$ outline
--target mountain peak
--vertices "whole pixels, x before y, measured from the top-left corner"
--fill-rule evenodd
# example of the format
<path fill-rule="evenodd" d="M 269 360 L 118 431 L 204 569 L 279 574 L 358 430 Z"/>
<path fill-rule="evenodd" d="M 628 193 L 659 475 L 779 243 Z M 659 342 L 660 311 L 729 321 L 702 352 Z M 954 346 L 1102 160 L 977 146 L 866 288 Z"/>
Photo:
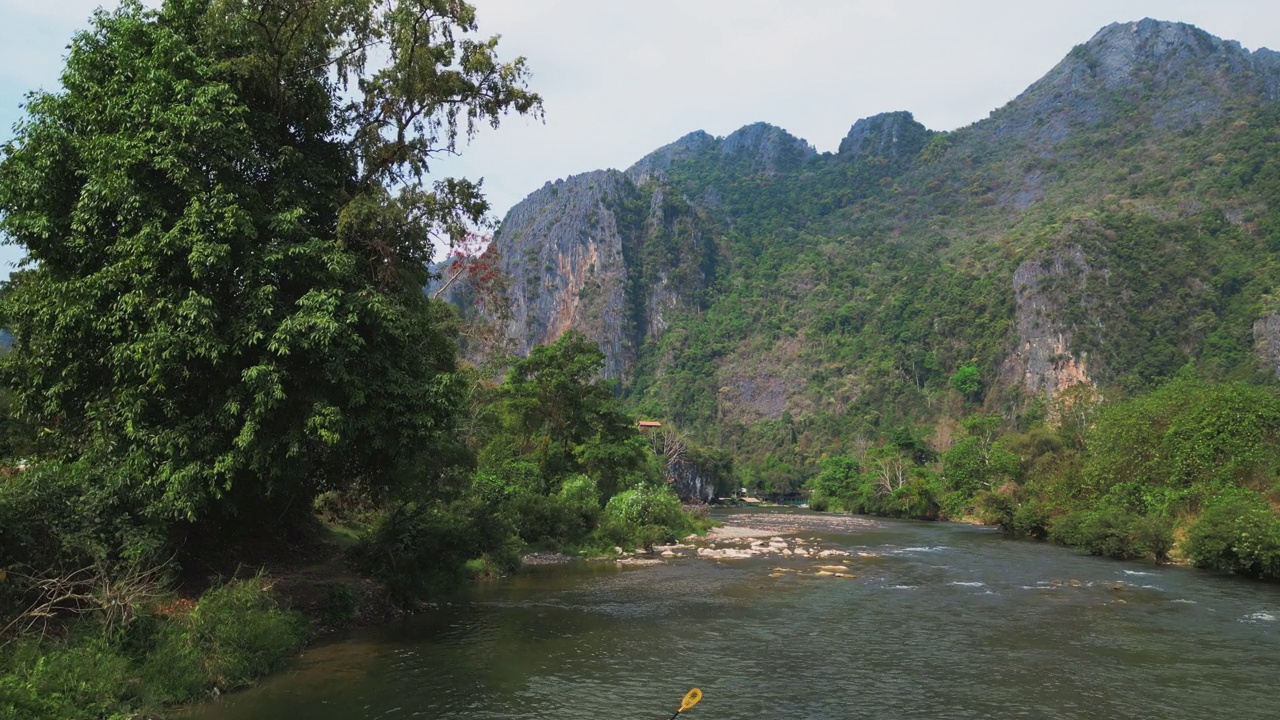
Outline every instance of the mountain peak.
<path fill-rule="evenodd" d="M 704 130 L 696 130 L 685 135 L 673 142 L 661 147 L 645 156 L 628 168 L 625 173 L 632 181 L 638 184 L 654 177 L 663 178 L 673 162 L 682 159 L 715 142 L 715 138 Z"/>
<path fill-rule="evenodd" d="M 1189 24 L 1149 19 L 1103 26 L 1090 40 L 1073 48 L 1062 61 L 1005 107 L 993 112 L 990 119 L 978 123 L 978 132 L 1000 142 L 1020 139 L 1042 147 L 1052 147 L 1067 138 L 1074 130 L 1124 118 L 1127 123 L 1141 122 L 1156 130 L 1185 128 L 1201 125 L 1223 115 L 1235 101 L 1280 100 L 1280 55 L 1265 49 L 1251 53 L 1235 41 L 1224 40 Z M 1143 108 L 1142 118 L 1127 116 L 1131 108 Z"/>
<path fill-rule="evenodd" d="M 1139 21 L 1111 24 L 1101 29 L 1087 42 L 1073 51 L 1071 56 L 1086 62 L 1096 77 L 1109 87 L 1123 87 L 1136 83 L 1136 72 L 1157 65 L 1167 77 L 1184 75 L 1189 66 L 1202 64 L 1210 57 L 1227 63 L 1236 72 L 1249 64 L 1250 54 L 1237 42 L 1224 40 L 1194 26 L 1184 23 L 1163 21 L 1147 18 Z"/>
<path fill-rule="evenodd" d="M 928 131 L 908 110 L 883 113 L 860 119 L 852 126 L 849 132 L 841 142 L 837 151 L 839 155 L 852 157 L 869 156 L 892 158 L 911 156 L 918 152 L 923 142 L 928 136 Z"/>
<path fill-rule="evenodd" d="M 757 122 L 742 127 L 720 140 L 719 150 L 722 155 L 748 158 L 753 169 L 760 172 L 773 173 L 793 167 L 817 155 L 812 145 L 781 128 L 765 122 Z"/>

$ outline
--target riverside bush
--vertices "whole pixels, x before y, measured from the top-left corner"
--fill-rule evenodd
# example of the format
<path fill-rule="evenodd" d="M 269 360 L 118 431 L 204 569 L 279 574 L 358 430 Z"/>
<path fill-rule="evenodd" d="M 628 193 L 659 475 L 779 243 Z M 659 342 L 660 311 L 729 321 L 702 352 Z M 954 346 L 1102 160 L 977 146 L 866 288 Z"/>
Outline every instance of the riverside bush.
<path fill-rule="evenodd" d="M 123 473 L 86 461 L 71 463 L 49 462 L 38 464 L 19 474 L 0 478 L 0 555 L 8 562 L 17 561 L 38 571 L 58 566 L 137 561 L 160 554 L 164 538 L 165 524 L 146 517 L 138 497 L 133 497 Z"/>
<path fill-rule="evenodd" d="M 556 499 L 563 515 L 562 525 L 564 534 L 567 540 L 574 543 L 584 540 L 597 525 L 602 512 L 599 490 L 595 481 L 586 475 L 575 475 L 566 479 L 562 484 Z"/>
<path fill-rule="evenodd" d="M 227 690 L 245 686 L 255 679 L 278 668 L 304 645 L 309 635 L 308 623 L 300 614 L 281 607 L 271 592 L 270 584 L 264 577 L 232 581 L 206 593 L 190 613 L 169 619 L 158 619 L 152 627 L 136 632 L 132 645 L 139 649 L 141 693 L 148 702 L 163 704 L 187 702 L 202 698 L 214 687 Z"/>
<path fill-rule="evenodd" d="M 599 535 L 605 542 L 624 547 L 648 547 L 661 542 L 673 542 L 681 536 L 698 528 L 697 524 L 684 510 L 677 495 L 666 486 L 642 485 L 620 493 L 611 498 L 604 510 Z"/>
<path fill-rule="evenodd" d="M 492 505 L 468 499 L 450 504 L 409 502 L 379 515 L 352 551 L 352 557 L 361 571 L 381 583 L 396 602 L 408 607 L 432 594 L 454 588 L 466 579 L 468 561 L 487 557 L 499 570 L 514 567 L 519 564 L 519 545 L 512 542 L 514 531 L 509 521 Z"/>
<path fill-rule="evenodd" d="M 111 630 L 90 618 L 70 626 L 62 637 L 28 635 L 15 639 L 0 650 L 0 720 L 64 720 L 68 718 L 102 718 L 113 720 L 134 717 L 140 706 L 188 702 L 205 697 L 214 688 L 227 690 L 243 686 L 278 667 L 301 648 L 310 633 L 304 617 L 281 607 L 272 595 L 269 582 L 262 577 L 232 581 L 205 594 L 190 613 L 174 617 L 144 616 L 124 628 Z"/>
<path fill-rule="evenodd" d="M 0 720 L 64 720 L 70 718 L 103 718 L 107 720 L 123 720 L 131 716 L 130 661 L 103 636 L 88 633 L 61 643 L 52 643 L 36 637 L 22 637 L 0 651 Z"/>
<path fill-rule="evenodd" d="M 329 585 L 321 610 L 321 622 L 329 627 L 338 628 L 348 625 L 357 618 L 359 607 L 359 597 L 351 586 L 340 582 Z"/>
<path fill-rule="evenodd" d="M 1280 578 L 1280 521 L 1262 497 L 1249 491 L 1240 490 L 1228 494 L 1208 506 L 1188 530 L 1183 552 L 1197 567 L 1264 577 Z"/>
<path fill-rule="evenodd" d="M 1019 486 L 1007 489 L 1003 488 L 997 492 L 984 491 L 977 495 L 974 502 L 980 518 L 985 523 L 995 525 L 1005 532 L 1017 537 L 1027 537 L 1043 539 L 1047 534 L 1049 519 L 1042 505 L 1036 500 L 1027 498 L 1027 493 Z"/>
<path fill-rule="evenodd" d="M 1048 538 L 1063 545 L 1074 547 L 1090 554 L 1123 559 L 1151 558 L 1159 562 L 1163 562 L 1173 545 L 1173 525 L 1170 520 L 1156 516 L 1140 516 L 1111 507 L 1098 510 L 1072 512 L 1054 519 L 1048 527 Z"/>
<path fill-rule="evenodd" d="M 185 641 L 198 650 L 203 659 L 206 674 L 213 683 L 224 689 L 243 686 L 259 676 L 277 668 L 306 642 L 308 631 L 306 621 L 300 614 L 281 608 L 270 591 L 270 585 L 263 577 L 246 580 L 234 581 L 206 593 L 191 613 L 178 621 L 184 630 Z"/>
<path fill-rule="evenodd" d="M 571 474 L 556 482 L 546 480 L 536 466 L 529 462 L 507 462 L 494 469 L 474 473 L 470 496 L 511 526 L 512 531 L 526 544 L 554 548 L 582 543 L 597 526 L 601 511 L 600 493 L 596 481 L 584 474 Z"/>

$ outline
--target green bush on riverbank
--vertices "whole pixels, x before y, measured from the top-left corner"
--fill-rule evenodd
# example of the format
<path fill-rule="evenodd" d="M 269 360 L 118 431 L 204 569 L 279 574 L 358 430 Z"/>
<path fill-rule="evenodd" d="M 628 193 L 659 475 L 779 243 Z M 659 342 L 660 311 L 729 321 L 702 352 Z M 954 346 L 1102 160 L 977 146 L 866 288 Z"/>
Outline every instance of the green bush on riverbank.
<path fill-rule="evenodd" d="M 921 518 L 948 517 L 974 516 L 1015 536 L 1045 538 L 1095 555 L 1162 562 L 1177 557 L 1200 567 L 1261 577 L 1280 578 L 1280 437 L 1280 397 L 1275 388 L 1238 382 L 1211 382 L 1187 371 L 1150 393 L 1100 403 L 1086 394 L 1069 394 L 1059 405 L 1053 425 L 1043 416 L 1026 429 L 1010 428 L 1000 417 L 975 415 L 960 423 L 964 433 L 932 466 L 929 458 L 916 458 L 891 442 L 867 450 L 859 457 L 830 457 L 809 484 L 812 507 Z"/>
<path fill-rule="evenodd" d="M 264 578 L 232 581 L 208 592 L 187 612 L 157 614 L 165 608 L 151 607 L 126 626 L 108 627 L 100 616 L 88 615 L 53 636 L 23 635 L 0 647 L 0 720 L 64 720 L 68 718 L 129 718 L 142 709 L 205 698 L 215 689 L 224 691 L 240 687 L 275 669 L 301 647 L 309 635 L 309 625 L 299 614 L 280 608 Z"/>

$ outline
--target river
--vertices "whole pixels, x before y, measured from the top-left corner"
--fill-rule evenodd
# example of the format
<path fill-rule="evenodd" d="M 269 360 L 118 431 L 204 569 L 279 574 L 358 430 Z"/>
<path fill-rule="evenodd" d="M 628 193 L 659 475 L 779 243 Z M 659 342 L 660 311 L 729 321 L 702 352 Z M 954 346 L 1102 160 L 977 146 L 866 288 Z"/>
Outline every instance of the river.
<path fill-rule="evenodd" d="M 848 551 L 851 578 L 813 575 L 818 560 L 768 557 L 735 560 L 677 559 L 655 567 L 620 568 L 605 562 L 532 568 L 514 577 L 480 585 L 422 615 L 322 643 L 258 686 L 186 712 L 187 720 L 357 720 L 389 718 L 537 718 L 579 720 L 668 718 L 688 688 L 701 687 L 705 699 L 683 717 L 693 720 L 776 718 L 1278 718 L 1280 713 L 1280 587 L 1197 571 L 1085 557 L 1052 545 L 1006 539 L 990 529 L 957 524 L 880 521 L 874 529 L 798 533 L 817 546 Z M 765 511 L 757 516 L 763 523 L 806 511 Z"/>

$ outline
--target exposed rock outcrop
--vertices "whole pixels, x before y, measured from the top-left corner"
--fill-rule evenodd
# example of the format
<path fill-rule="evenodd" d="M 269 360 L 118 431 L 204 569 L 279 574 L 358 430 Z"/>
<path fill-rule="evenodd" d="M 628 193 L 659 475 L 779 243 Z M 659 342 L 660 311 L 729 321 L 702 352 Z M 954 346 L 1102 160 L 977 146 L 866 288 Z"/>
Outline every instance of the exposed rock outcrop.
<path fill-rule="evenodd" d="M 606 356 L 605 376 L 619 377 L 635 355 L 629 336 L 626 291 L 628 272 L 624 259 L 618 215 L 612 210 L 635 192 L 634 185 L 619 171 L 595 171 L 548 184 L 511 209 L 494 239 L 502 253 L 500 268 L 508 279 L 512 314 L 508 333 L 516 342 L 516 351 L 525 356 L 534 345 L 553 342 L 569 328 L 576 328 L 600 345 Z"/>
<path fill-rule="evenodd" d="M 1256 353 L 1264 368 L 1274 373 L 1280 379 L 1280 310 L 1271 309 L 1255 322 L 1252 327 Z"/>
<path fill-rule="evenodd" d="M 1052 70 L 1003 108 L 995 111 L 982 129 L 996 138 L 1029 138 L 1042 147 L 1054 147 L 1068 137 L 1073 127 L 1096 125 L 1136 110 L 1154 128 L 1181 128 L 1202 123 L 1221 114 L 1229 97 L 1266 96 L 1275 99 L 1280 83 L 1280 62 L 1273 51 L 1264 49 L 1251 53 L 1236 42 L 1224 40 L 1188 24 L 1146 19 L 1136 22 L 1108 24 L 1085 43 L 1076 47 Z"/>
<path fill-rule="evenodd" d="M 716 266 L 715 246 L 706 224 L 692 206 L 655 185 L 637 186 L 625 173 L 611 170 L 587 173 L 548 184 L 511 209 L 493 241 L 500 250 L 500 269 L 507 279 L 512 315 L 508 328 L 518 354 L 527 354 L 533 346 L 552 342 L 572 327 L 599 344 L 606 357 L 604 375 L 610 378 L 625 378 L 641 342 L 664 331 L 673 312 L 705 301 L 705 291 Z"/>
<path fill-rule="evenodd" d="M 1064 303 L 1081 301 L 1093 271 L 1080 247 L 1072 245 L 1022 263 L 1014 273 L 1016 346 L 1002 368 L 1002 375 L 1007 382 L 1021 386 L 1029 395 L 1040 395 L 1050 400 L 1063 390 L 1078 384 L 1092 382 L 1088 373 L 1086 353 L 1076 355 L 1071 348 L 1072 331 L 1061 319 Z"/>
<path fill-rule="evenodd" d="M 638 161 L 625 171 L 628 177 L 638 185 L 650 179 L 664 179 L 673 162 L 689 157 L 699 151 L 715 144 L 717 139 L 701 129 L 686 135 L 677 140 L 654 151 Z"/>
<path fill-rule="evenodd" d="M 772 174 L 793 168 L 816 155 L 816 150 L 807 142 L 790 134 L 781 128 L 762 122 L 758 122 L 743 127 L 720 140 L 718 149 L 721 154 L 745 162 L 750 172 Z"/>
<path fill-rule="evenodd" d="M 916 121 L 910 112 L 899 111 L 880 114 L 858 120 L 839 145 L 838 154 L 851 158 L 878 157 L 890 159 L 899 159 L 912 157 L 918 153 L 929 136 L 929 132 L 923 125 Z"/>
<path fill-rule="evenodd" d="M 915 371 L 944 359 L 938 369 L 971 356 L 975 317 L 934 313 L 932 331 L 907 312 L 881 312 L 882 304 L 898 301 L 895 273 L 941 267 L 999 282 L 998 304 L 988 304 L 993 331 L 982 339 L 985 368 L 1008 320 L 1014 323 L 1014 345 L 999 366 L 1002 390 L 1010 385 L 1049 399 L 1078 384 L 1153 383 L 1196 354 L 1225 321 L 1205 298 L 1220 290 L 1216 270 L 1182 257 L 1205 252 L 1188 228 L 1209 228 L 1206 210 L 1218 210 L 1236 230 L 1256 237 L 1267 200 L 1243 184 L 1231 197 L 1215 197 L 1218 168 L 1240 168 L 1240 183 L 1258 163 L 1245 161 L 1268 100 L 1280 101 L 1280 54 L 1265 49 L 1252 52 L 1185 24 L 1145 20 L 1105 27 L 992 117 L 947 134 L 930 133 L 907 112 L 886 113 L 856 121 L 835 154 L 818 155 L 808 143 L 764 122 L 748 125 L 722 139 L 697 130 L 647 155 L 624 172 L 600 171 L 549 184 L 512 209 L 495 239 L 510 283 L 517 353 L 553 340 L 572 326 L 599 343 L 607 356 L 606 376 L 628 379 L 639 356 L 648 375 L 633 387 L 681 421 L 756 426 L 762 421 L 827 414 L 838 419 L 888 385 L 889 362 L 877 360 L 878 343 L 903 346 L 896 360 L 903 377 L 926 390 L 943 370 Z M 1280 374 L 1279 312 L 1253 326 L 1259 355 Z M 722 300 L 742 317 L 755 299 L 771 305 L 758 330 L 716 315 Z M 808 252 L 791 275 L 752 271 L 758 262 L 779 270 Z M 696 418 L 675 413 L 689 393 L 699 393 Z M 783 443 L 804 437 L 783 424 L 777 432 Z M 1235 319 L 1229 339 L 1237 344 L 1248 335 Z M 910 349 L 898 325 L 917 323 Z M 668 341 L 642 356 L 642 344 L 664 336 Z M 1148 219 L 1191 224 L 1153 228 Z M 711 322 L 699 324 L 696 311 L 708 308 Z M 674 378 L 682 394 L 661 391 Z M 1213 128 L 1193 143 L 1196 128 Z M 1005 315 L 1012 289 L 1013 317 Z"/>
<path fill-rule="evenodd" d="M 667 470 L 669 478 L 673 480 L 672 485 L 678 496 L 683 500 L 687 501 L 694 500 L 704 502 L 711 502 L 716 496 L 716 479 L 714 475 L 696 463 L 683 460 L 679 460 L 669 464 Z"/>

